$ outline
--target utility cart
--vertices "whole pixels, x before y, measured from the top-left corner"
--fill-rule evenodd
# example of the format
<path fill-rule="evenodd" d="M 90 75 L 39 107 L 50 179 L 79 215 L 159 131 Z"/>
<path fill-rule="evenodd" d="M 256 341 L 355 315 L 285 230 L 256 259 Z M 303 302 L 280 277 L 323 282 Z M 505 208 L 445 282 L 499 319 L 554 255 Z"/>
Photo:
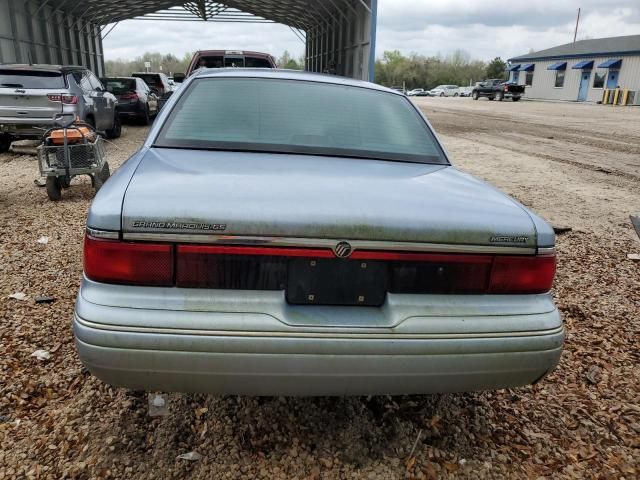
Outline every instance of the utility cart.
<path fill-rule="evenodd" d="M 91 125 L 77 120 L 73 114 L 59 114 L 54 117 L 55 127 L 47 130 L 43 136 L 42 144 L 38 148 L 39 167 L 41 176 L 46 177 L 46 191 L 50 200 L 57 201 L 62 198 L 62 189 L 69 188 L 72 178 L 79 175 L 88 175 L 91 179 L 93 188 L 98 191 L 110 175 L 109 165 L 105 158 L 104 145 L 102 139 Z"/>

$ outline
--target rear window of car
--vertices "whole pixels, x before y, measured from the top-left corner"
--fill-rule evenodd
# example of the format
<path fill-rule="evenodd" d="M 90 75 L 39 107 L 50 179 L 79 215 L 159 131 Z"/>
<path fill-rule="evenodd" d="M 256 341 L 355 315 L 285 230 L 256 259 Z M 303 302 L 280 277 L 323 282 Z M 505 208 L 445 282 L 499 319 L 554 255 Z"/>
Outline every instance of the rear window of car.
<path fill-rule="evenodd" d="M 38 89 L 61 89 L 66 87 L 63 75 L 59 72 L 27 71 L 0 69 L 0 88 L 15 88 Z"/>
<path fill-rule="evenodd" d="M 228 55 L 226 56 L 203 56 L 198 59 L 195 66 L 196 69 L 204 67 L 209 68 L 273 68 L 272 63 L 267 58 L 238 55 Z"/>
<path fill-rule="evenodd" d="M 194 81 L 179 99 L 155 140 L 155 145 L 161 147 L 232 150 L 340 156 L 443 164 L 447 162 L 438 143 L 422 118 L 407 98 L 391 93 L 356 87 L 306 81 L 247 78 L 205 78 Z"/>
<path fill-rule="evenodd" d="M 272 63 L 268 59 L 255 57 L 245 56 L 245 68 L 273 68 Z"/>
<path fill-rule="evenodd" d="M 142 79 L 148 86 L 153 87 L 160 86 L 162 85 L 162 81 L 160 77 L 160 75 L 156 74 L 134 74 L 133 77 L 136 77 Z"/>
<path fill-rule="evenodd" d="M 136 91 L 136 79 L 125 79 L 103 78 L 102 82 L 107 90 L 112 93 L 119 93 L 131 91 Z"/>

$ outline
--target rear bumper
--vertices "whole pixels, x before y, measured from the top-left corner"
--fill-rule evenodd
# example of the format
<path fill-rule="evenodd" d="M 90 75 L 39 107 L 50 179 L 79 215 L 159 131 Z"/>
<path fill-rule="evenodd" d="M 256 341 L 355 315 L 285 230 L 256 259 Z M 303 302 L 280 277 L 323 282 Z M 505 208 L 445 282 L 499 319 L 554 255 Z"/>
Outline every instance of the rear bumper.
<path fill-rule="evenodd" d="M 125 104 L 119 103 L 118 108 L 118 112 L 121 117 L 134 117 L 141 116 L 144 109 L 144 104 L 139 101 L 138 102 Z"/>
<path fill-rule="evenodd" d="M 39 138 L 49 129 L 55 126 L 53 118 L 55 114 L 60 112 L 47 112 L 46 115 L 42 112 L 35 116 L 22 117 L 16 116 L 6 116 L 0 117 L 0 133 L 6 133 L 19 138 Z M 63 109 L 63 113 L 73 113 L 79 116 L 79 109 L 77 105 L 65 105 Z"/>
<path fill-rule="evenodd" d="M 15 123 L 10 123 L 7 118 L 0 118 L 0 134 L 9 134 L 16 137 L 23 138 L 41 138 L 45 131 L 53 127 L 54 125 L 52 120 L 38 119 L 34 119 L 27 122 L 23 119 L 20 119 L 20 123 L 14 120 Z"/>
<path fill-rule="evenodd" d="M 488 317 L 409 317 L 393 328 L 311 327 L 285 325 L 268 314 L 232 312 L 170 311 L 151 308 L 124 308 L 89 303 L 80 293 L 73 322 L 77 349 L 83 364 L 96 376 L 107 383 L 132 389 L 250 395 L 348 395 L 440 393 L 494 389 L 524 385 L 538 381 L 556 366 L 560 358 L 565 332 L 557 309 L 542 313 L 495 317 L 502 325 L 509 325 L 509 332 L 497 327 L 495 332 L 460 332 L 460 325 L 476 323 L 486 325 Z M 451 333 L 447 333 L 446 324 L 452 324 Z"/>

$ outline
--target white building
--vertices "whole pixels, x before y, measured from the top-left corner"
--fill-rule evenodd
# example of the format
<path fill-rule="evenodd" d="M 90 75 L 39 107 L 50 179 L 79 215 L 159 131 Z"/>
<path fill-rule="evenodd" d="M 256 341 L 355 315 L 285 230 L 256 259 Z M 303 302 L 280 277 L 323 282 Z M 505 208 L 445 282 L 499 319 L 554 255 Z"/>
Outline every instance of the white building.
<path fill-rule="evenodd" d="M 636 93 L 631 95 L 635 102 L 640 102 L 640 35 L 583 40 L 509 59 L 510 81 L 526 86 L 524 98 L 551 100 L 580 101 L 597 102 L 603 100 L 603 89 L 627 89 Z"/>

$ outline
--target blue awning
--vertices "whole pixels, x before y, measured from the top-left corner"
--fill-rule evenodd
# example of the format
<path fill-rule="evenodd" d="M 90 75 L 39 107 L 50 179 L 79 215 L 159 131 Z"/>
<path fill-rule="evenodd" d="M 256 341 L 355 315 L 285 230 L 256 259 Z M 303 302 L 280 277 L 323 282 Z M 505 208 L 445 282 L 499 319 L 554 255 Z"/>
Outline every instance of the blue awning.
<path fill-rule="evenodd" d="M 517 71 L 520 67 L 521 64 L 514 64 L 516 65 L 512 65 L 506 70 L 511 71 Z"/>
<path fill-rule="evenodd" d="M 561 63 L 556 63 L 551 65 L 547 67 L 547 70 L 566 70 L 567 62 L 559 62 Z"/>
<path fill-rule="evenodd" d="M 523 64 L 519 69 L 519 71 L 533 71 L 535 67 L 535 64 Z"/>
<path fill-rule="evenodd" d="M 594 61 L 592 60 L 587 60 L 578 63 L 571 68 L 576 69 L 591 70 L 593 67 Z"/>
<path fill-rule="evenodd" d="M 621 66 L 622 59 L 611 59 L 599 65 L 598 68 L 600 68 L 619 69 Z"/>

